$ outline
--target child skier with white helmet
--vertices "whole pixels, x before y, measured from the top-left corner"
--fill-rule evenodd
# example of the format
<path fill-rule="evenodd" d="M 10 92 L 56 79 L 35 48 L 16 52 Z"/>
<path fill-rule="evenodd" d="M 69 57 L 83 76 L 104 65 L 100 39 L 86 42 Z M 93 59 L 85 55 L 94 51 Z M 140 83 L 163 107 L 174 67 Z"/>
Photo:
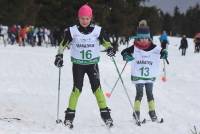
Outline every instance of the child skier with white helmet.
<path fill-rule="evenodd" d="M 77 105 L 78 99 L 81 93 L 83 84 L 84 77 L 85 73 L 88 75 L 93 93 L 95 95 L 100 111 L 101 117 L 107 126 L 111 127 L 113 125 L 113 121 L 110 115 L 110 110 L 107 106 L 106 102 L 100 83 L 98 63 L 100 58 L 100 43 L 106 48 L 107 55 L 111 57 L 115 55 L 115 51 L 112 46 L 107 35 L 103 29 L 99 26 L 92 24 L 91 22 L 93 15 L 91 7 L 86 4 L 79 8 L 78 15 L 79 24 L 73 26 L 66 29 L 63 41 L 61 42 L 58 50 L 58 54 L 56 55 L 55 64 L 58 68 L 63 66 L 63 52 L 66 47 L 70 47 L 71 51 L 71 60 L 73 64 L 72 68 L 73 72 L 73 89 L 70 96 L 69 100 L 69 104 L 67 109 L 65 112 L 65 117 L 64 124 L 72 129 L 73 125 L 73 122 Z"/>
<path fill-rule="evenodd" d="M 154 44 L 153 43 L 150 36 L 150 31 L 148 26 L 146 20 L 139 21 L 139 25 L 137 29 L 137 33 L 134 37 L 134 41 L 133 45 L 128 48 L 124 49 L 121 53 L 122 57 L 123 55 L 123 60 L 128 61 L 126 62 L 132 61 L 131 66 L 131 79 L 135 85 L 136 89 L 136 95 L 134 103 L 134 111 L 133 115 L 136 120 L 141 118 L 140 117 L 140 106 L 143 95 L 143 86 L 144 88 L 145 86 L 148 103 L 149 109 L 149 114 L 152 121 L 156 121 L 157 120 L 157 116 L 155 110 L 155 103 L 153 95 L 153 84 L 159 71 L 160 58 L 163 59 L 167 59 L 168 54 L 166 50 L 167 49 L 162 49 L 161 47 Z"/>

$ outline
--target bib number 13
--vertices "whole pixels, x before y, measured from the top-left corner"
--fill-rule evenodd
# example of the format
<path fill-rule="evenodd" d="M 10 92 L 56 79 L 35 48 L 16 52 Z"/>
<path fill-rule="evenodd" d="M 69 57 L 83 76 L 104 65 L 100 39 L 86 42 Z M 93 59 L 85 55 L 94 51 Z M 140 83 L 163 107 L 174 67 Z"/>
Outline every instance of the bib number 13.
<path fill-rule="evenodd" d="M 82 58 L 83 59 L 91 59 L 92 57 L 92 53 L 91 52 L 93 51 L 89 50 L 85 51 L 86 50 L 81 50 L 83 51 L 80 51 Z"/>
<path fill-rule="evenodd" d="M 142 76 L 149 76 L 149 68 L 147 67 L 142 67 L 141 69 L 140 67 L 141 75 Z"/>

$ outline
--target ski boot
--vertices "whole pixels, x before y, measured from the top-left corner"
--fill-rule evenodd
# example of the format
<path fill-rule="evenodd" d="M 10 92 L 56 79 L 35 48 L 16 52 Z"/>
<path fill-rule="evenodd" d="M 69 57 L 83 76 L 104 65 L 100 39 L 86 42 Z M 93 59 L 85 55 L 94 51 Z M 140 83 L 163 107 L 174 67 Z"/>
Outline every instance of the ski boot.
<path fill-rule="evenodd" d="M 157 117 L 155 111 L 153 110 L 154 111 L 149 111 L 149 115 L 152 121 L 153 122 L 157 121 Z"/>
<path fill-rule="evenodd" d="M 110 111 L 112 111 L 107 107 L 103 109 L 100 109 L 100 111 L 101 117 L 107 127 L 109 128 L 113 126 L 113 121 L 110 115 Z"/>
<path fill-rule="evenodd" d="M 133 111 L 133 116 L 135 120 L 140 120 L 140 111 L 135 111 L 134 113 Z M 137 117 L 136 118 L 136 116 L 137 116 Z"/>
<path fill-rule="evenodd" d="M 64 122 L 65 126 L 69 127 L 71 130 L 73 127 L 73 122 L 75 115 L 75 110 L 72 110 L 68 108 L 67 109 L 65 112 L 65 118 Z"/>
<path fill-rule="evenodd" d="M 133 118 L 135 119 L 136 123 L 136 125 L 140 126 L 141 125 L 140 118 L 140 111 L 137 111 L 133 112 Z"/>

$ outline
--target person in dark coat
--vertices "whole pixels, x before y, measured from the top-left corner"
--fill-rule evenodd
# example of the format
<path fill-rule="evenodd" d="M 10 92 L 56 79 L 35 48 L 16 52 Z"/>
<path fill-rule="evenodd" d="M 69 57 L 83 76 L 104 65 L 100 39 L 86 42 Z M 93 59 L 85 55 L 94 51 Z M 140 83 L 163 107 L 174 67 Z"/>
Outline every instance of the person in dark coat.
<path fill-rule="evenodd" d="M 186 38 L 186 35 L 182 35 L 184 36 L 182 37 L 180 45 L 179 50 L 182 50 L 182 56 L 185 56 L 186 54 L 186 50 L 188 47 L 188 42 Z"/>

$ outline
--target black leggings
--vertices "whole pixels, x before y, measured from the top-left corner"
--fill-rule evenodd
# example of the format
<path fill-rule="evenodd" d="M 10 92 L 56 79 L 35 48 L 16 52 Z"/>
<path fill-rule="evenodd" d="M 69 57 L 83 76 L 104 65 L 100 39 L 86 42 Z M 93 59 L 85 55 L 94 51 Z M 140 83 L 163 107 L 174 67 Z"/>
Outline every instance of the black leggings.
<path fill-rule="evenodd" d="M 141 101 L 143 96 L 143 87 L 145 86 L 147 98 L 148 101 L 154 100 L 153 94 L 152 89 L 153 91 L 153 83 L 140 83 L 136 84 L 136 96 L 135 100 L 137 100 Z"/>
<path fill-rule="evenodd" d="M 98 64 L 84 65 L 77 64 L 73 64 L 72 68 L 73 72 L 73 78 L 74 86 L 73 84 L 74 88 L 72 89 L 75 89 L 75 87 L 79 89 L 81 93 L 82 90 L 84 77 L 85 73 L 87 73 L 87 75 L 88 75 L 92 90 L 94 93 L 100 86 L 100 82 L 99 71 Z"/>
<path fill-rule="evenodd" d="M 165 40 L 161 42 L 161 47 L 162 49 L 166 49 L 167 47 L 167 43 L 169 43 Z"/>
<path fill-rule="evenodd" d="M 182 56 L 185 56 L 186 54 L 186 48 L 182 48 Z"/>

